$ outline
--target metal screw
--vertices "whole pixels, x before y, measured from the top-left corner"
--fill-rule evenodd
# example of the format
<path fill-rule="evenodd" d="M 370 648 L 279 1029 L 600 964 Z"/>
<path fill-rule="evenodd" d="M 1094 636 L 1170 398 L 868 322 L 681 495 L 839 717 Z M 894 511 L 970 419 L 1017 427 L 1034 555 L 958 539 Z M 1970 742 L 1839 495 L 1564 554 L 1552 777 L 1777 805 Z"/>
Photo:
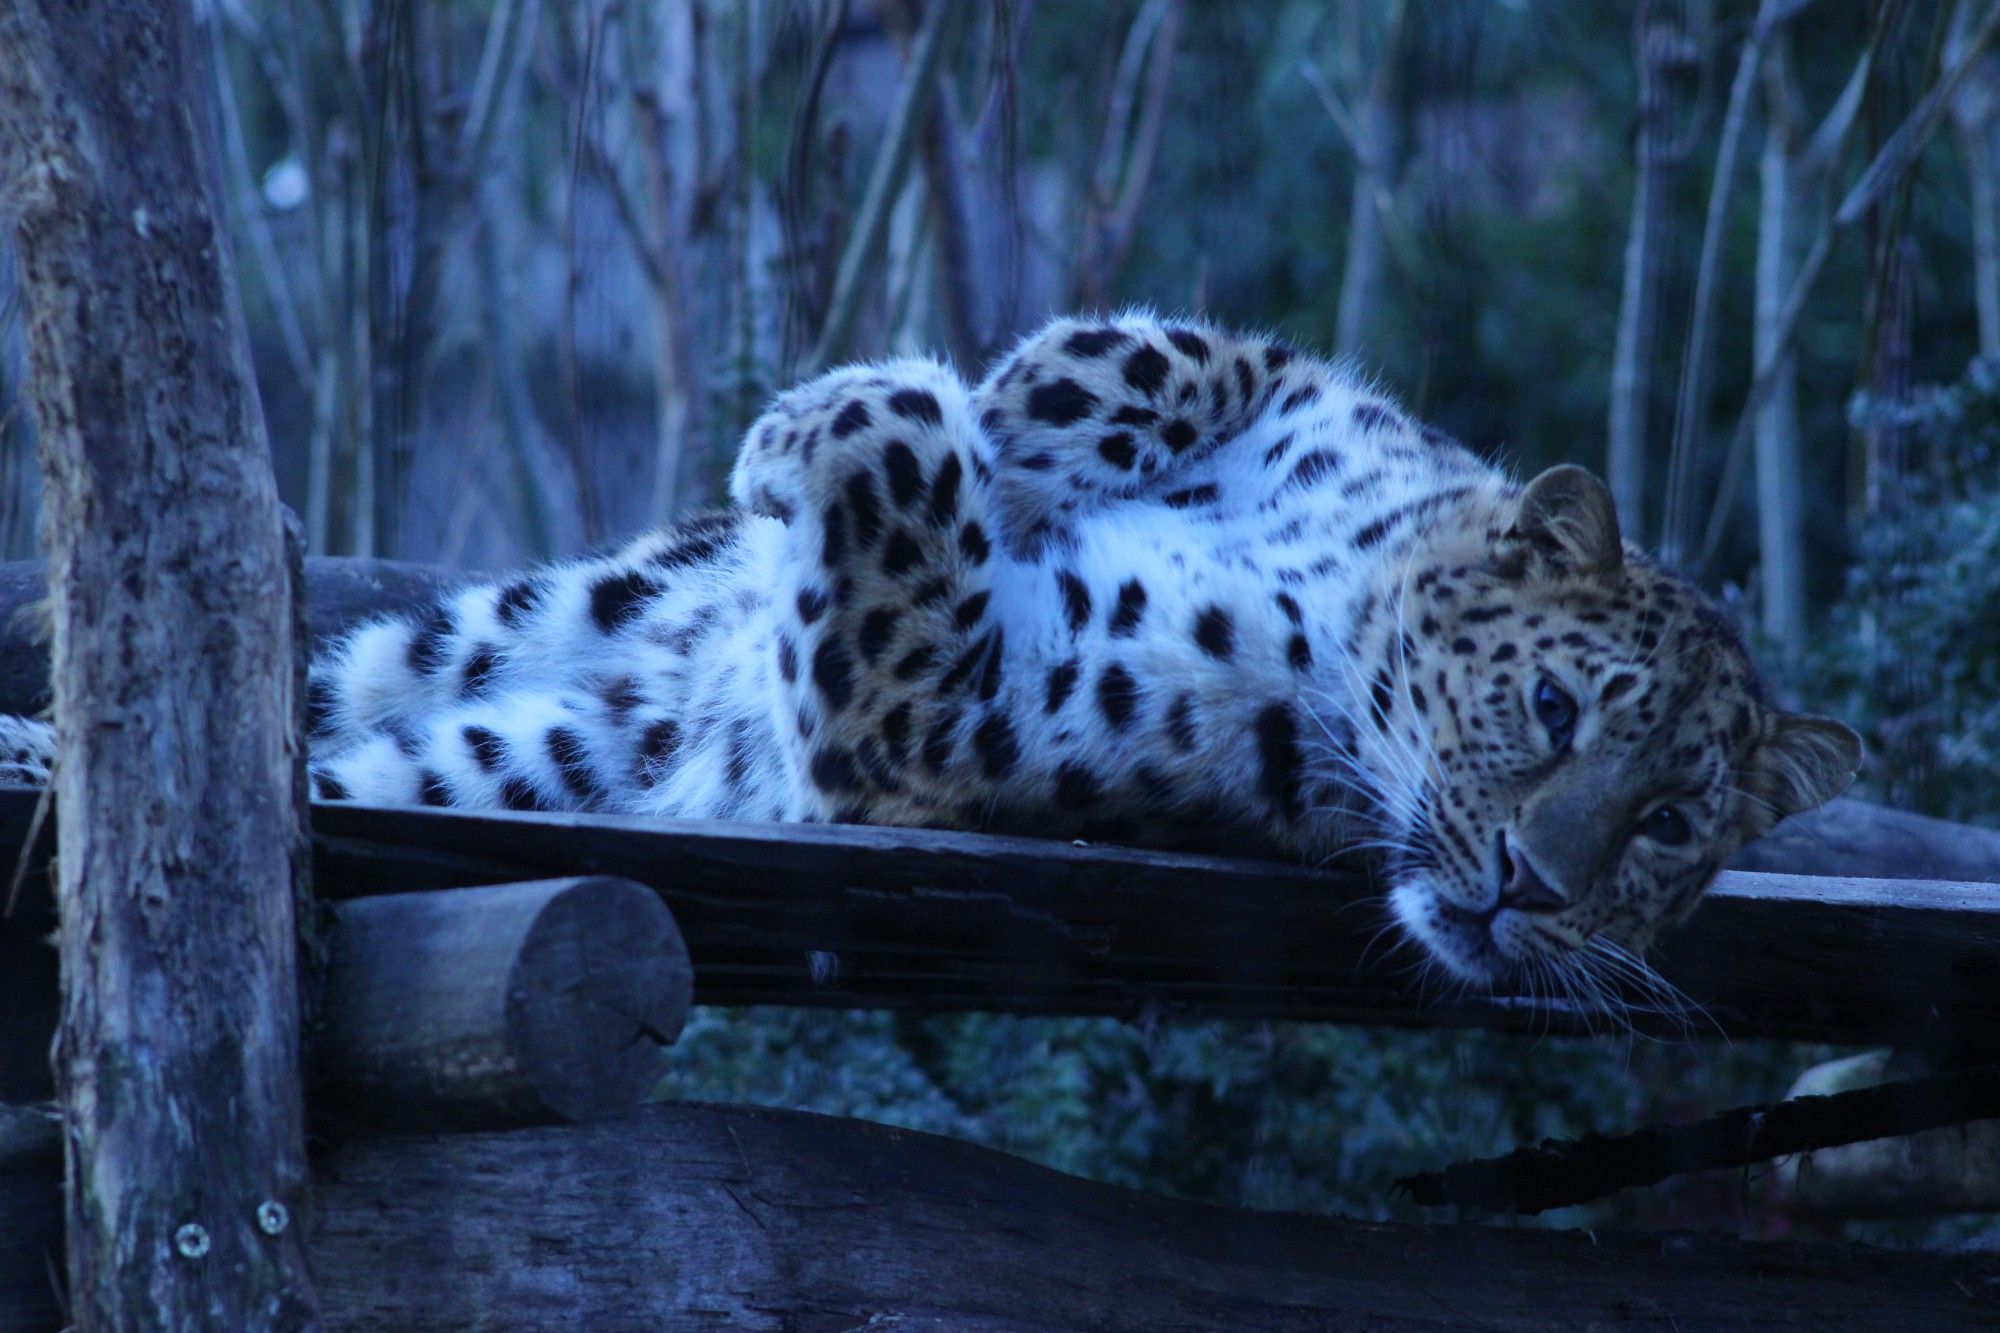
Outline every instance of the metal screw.
<path fill-rule="evenodd" d="M 276 1236 L 284 1232 L 289 1223 L 289 1212 L 285 1205 L 275 1200 L 266 1200 L 259 1205 L 256 1214 L 258 1225 L 266 1236 Z"/>
<path fill-rule="evenodd" d="M 181 1226 L 176 1232 L 174 1238 L 175 1247 L 183 1257 L 193 1260 L 202 1259 L 210 1250 L 210 1238 L 205 1228 L 196 1223 L 190 1222 Z"/>

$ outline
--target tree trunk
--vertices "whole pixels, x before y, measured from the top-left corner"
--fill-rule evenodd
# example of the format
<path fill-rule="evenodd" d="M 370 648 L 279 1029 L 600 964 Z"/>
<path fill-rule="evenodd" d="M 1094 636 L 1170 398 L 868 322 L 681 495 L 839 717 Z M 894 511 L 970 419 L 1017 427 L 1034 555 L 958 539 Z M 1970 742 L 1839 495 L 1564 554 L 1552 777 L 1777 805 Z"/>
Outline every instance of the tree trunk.
<path fill-rule="evenodd" d="M 41 0 L 0 3 L 0 153 L 14 206 L 52 565 L 63 998 L 57 1067 L 68 1159 L 69 1299 L 79 1328 L 295 1328 L 317 1321 L 300 1224 L 310 1213 L 302 1128 L 295 864 L 302 871 L 297 694 L 291 635 L 294 594 L 261 415 L 193 93 L 185 7 L 132 0 L 81 7 Z"/>
<path fill-rule="evenodd" d="M 1399 2 L 1385 7 L 1380 20 L 1383 28 L 1378 47 L 1364 65 L 1359 47 L 1364 6 L 1351 4 L 1343 10 L 1343 61 L 1352 116 L 1351 147 L 1354 158 L 1354 184 L 1350 198 L 1348 235 L 1335 328 L 1335 353 L 1341 356 L 1362 356 L 1371 326 L 1381 310 L 1389 257 L 1385 213 L 1394 192 L 1400 134 L 1395 79 L 1406 6 Z"/>
<path fill-rule="evenodd" d="M 1623 264 L 1622 289 L 1611 378 L 1607 447 L 1607 479 L 1624 533 L 1633 540 L 1644 541 L 1648 460 L 1646 447 L 1652 370 L 1662 288 L 1667 268 L 1667 247 L 1672 177 L 1685 154 L 1670 126 L 1675 74 L 1689 62 L 1688 39 L 1670 24 L 1653 22 L 1649 6 L 1642 6 L 1636 25 L 1639 109 L 1633 206 Z"/>
<path fill-rule="evenodd" d="M 1975 264 L 1974 275 L 1980 354 L 1985 357 L 2000 357 L 2000 128 L 1990 116 L 1974 127 L 1962 129 L 1960 140 L 1968 176 Z M 1993 98 L 2000 90 L 1989 86 L 1982 89 L 1982 97 Z"/>
<path fill-rule="evenodd" d="M 1335 352 L 1341 356 L 1362 356 L 1372 323 L 1381 309 L 1387 257 L 1382 211 L 1394 188 L 1395 126 L 1391 109 L 1371 99 L 1357 108 L 1356 178 L 1350 200 L 1348 235 L 1335 328 Z"/>
<path fill-rule="evenodd" d="M 1622 531 L 1635 541 L 1644 540 L 1647 459 L 1646 432 L 1662 246 L 1661 233 L 1665 219 L 1662 183 L 1643 142 L 1651 131 L 1642 127 L 1630 227 L 1624 257 L 1623 283 L 1611 377 L 1606 472 Z"/>
<path fill-rule="evenodd" d="M 1803 491 L 1805 484 L 1796 391 L 1796 355 L 1785 345 L 1783 309 L 1797 274 L 1798 210 L 1806 195 L 1796 162 L 1794 106 L 1797 100 L 1781 34 L 1765 67 L 1767 132 L 1760 163 L 1761 196 L 1755 274 L 1754 365 L 1773 365 L 1777 380 L 1754 422 L 1762 627 L 1787 663 L 1794 662 L 1806 645 L 1806 610 Z"/>
<path fill-rule="evenodd" d="M 1967 176 L 1971 210 L 1975 293 L 1981 356 L 2000 357 L 2000 61 L 1984 56 L 1969 74 L 1951 109 Z M 1946 50 L 1948 60 L 1956 61 L 1970 31 L 1974 6 L 1971 0 L 1961 0 L 1954 9 Z"/>

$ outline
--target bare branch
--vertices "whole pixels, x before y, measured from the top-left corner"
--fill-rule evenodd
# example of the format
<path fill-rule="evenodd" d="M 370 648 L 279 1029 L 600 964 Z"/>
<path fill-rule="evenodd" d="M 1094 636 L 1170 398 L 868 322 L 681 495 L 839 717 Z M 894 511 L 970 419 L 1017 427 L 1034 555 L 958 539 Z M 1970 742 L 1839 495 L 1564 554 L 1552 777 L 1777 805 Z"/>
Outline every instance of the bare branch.
<path fill-rule="evenodd" d="M 1892 135 L 1835 212 L 1835 225 L 1843 227 L 1857 220 L 1914 165 L 1971 69 L 2000 30 L 2000 4 L 1995 5 L 1965 42 L 1956 59 Z"/>
<path fill-rule="evenodd" d="M 906 77 L 835 277 L 834 292 L 820 338 L 800 372 L 810 375 L 846 352 L 865 297 L 863 286 L 879 258 L 893 207 L 913 160 L 922 123 L 936 89 L 936 77 L 946 49 L 964 11 L 964 0 L 937 0 L 927 11 L 906 70 Z"/>
<path fill-rule="evenodd" d="M 1351 152 L 1358 151 L 1358 134 L 1353 115 L 1317 65 L 1309 56 L 1300 60 L 1299 71 L 1349 146 Z"/>
<path fill-rule="evenodd" d="M 236 202 L 236 211 L 250 245 L 290 365 L 304 392 L 312 391 L 313 355 L 302 325 L 286 267 L 281 261 L 262 204 L 248 150 L 239 108 L 229 72 L 220 24 L 211 21 L 205 24 L 222 131 L 221 137 Z"/>
<path fill-rule="evenodd" d="M 1624 531 L 1636 540 L 1644 540 L 1648 461 L 1647 432 L 1661 295 L 1667 272 L 1671 184 L 1692 142 L 1687 131 L 1675 135 L 1669 122 L 1676 98 L 1674 73 L 1697 60 L 1707 69 L 1692 38 L 1673 23 L 1656 20 L 1651 3 L 1641 3 L 1635 18 L 1639 124 L 1636 138 L 1633 200 L 1625 250 L 1608 402 L 1606 475 Z M 1699 103 L 1690 122 L 1702 120 Z"/>
<path fill-rule="evenodd" d="M 1129 248 L 1138 216 L 1157 157 L 1161 129 L 1171 84 L 1172 64 L 1182 13 L 1181 0 L 1172 0 L 1152 42 L 1145 92 L 1128 162 L 1104 231 L 1108 242 L 1101 260 L 1103 277 L 1107 287 Z"/>
<path fill-rule="evenodd" d="M 966 372 L 975 374 L 988 349 L 991 300 L 978 252 L 976 210 L 967 164 L 967 135 L 954 89 L 946 75 L 940 75 L 923 156 L 940 307 L 947 340 L 955 359 Z"/>
<path fill-rule="evenodd" d="M 1405 1177 L 1396 1184 L 1423 1206 L 1460 1205 L 1530 1215 L 1599 1198 L 1631 1186 L 1653 1184 L 1672 1175 L 1753 1164 L 1786 1155 L 1943 1127 L 2000 1115 L 2000 1067 L 1988 1065 L 1826 1096 L 1799 1097 L 1769 1105 L 1739 1108 L 1685 1126 L 1653 1126 L 1632 1134 L 1567 1141 L 1553 1140 L 1500 1157 L 1456 1164 L 1441 1172 Z"/>
<path fill-rule="evenodd" d="M 1681 528 L 1684 510 L 1690 499 L 1696 462 L 1695 441 L 1703 430 L 1708 407 L 1710 355 L 1724 234 L 1734 189 L 1745 126 L 1765 47 L 1778 22 L 1803 7 L 1802 0 L 1765 0 L 1740 55 L 1725 114 L 1703 234 L 1669 458 L 1666 510 L 1661 537 L 1671 559 L 1685 543 Z"/>
<path fill-rule="evenodd" d="M 616 215 L 647 281 L 656 290 L 665 290 L 670 284 L 667 259 L 647 220 L 643 218 L 622 173 L 599 142 L 592 136 L 583 146 L 586 162 L 608 195 Z M 657 104 L 649 98 L 641 97 L 635 109 L 648 159 L 656 157 L 650 146 L 661 136 L 657 127 Z M 659 170 L 658 163 L 648 160 L 648 172 Z"/>
<path fill-rule="evenodd" d="M 485 165 L 504 109 L 514 101 L 514 91 L 525 63 L 524 34 L 533 30 L 539 18 L 540 0 L 499 0 L 492 14 L 459 139 L 454 169 L 461 190 L 476 190 L 485 173 Z"/>
<path fill-rule="evenodd" d="M 1092 198 L 1100 208 L 1108 208 L 1115 193 L 1132 128 L 1133 109 L 1137 101 L 1139 81 L 1158 31 L 1176 5 L 1176 0 L 1148 0 L 1128 29 L 1110 84 L 1111 92 L 1106 104 L 1105 126 L 1092 179 Z"/>
<path fill-rule="evenodd" d="M 1863 100 L 1878 48 L 1875 39 L 1871 41 L 1858 59 L 1842 91 L 1814 132 L 1799 160 L 1802 169 L 1815 170 L 1832 167 L 1851 132 Z"/>
<path fill-rule="evenodd" d="M 2000 5 L 1996 5 L 1958 53 L 1957 59 L 1878 151 L 1801 263 L 1777 321 L 1769 356 L 1759 359 L 1745 404 L 1731 433 L 1714 501 L 1703 531 L 1695 568 L 1708 568 L 1718 551 L 1747 466 L 1753 422 L 1778 386 L 1782 364 L 1796 334 L 1803 308 L 1830 255 L 1834 238 L 1865 216 L 1870 206 L 1912 169 L 1930 132 L 1937 126 L 1937 109 L 1948 106 L 1950 98 L 1938 99 L 1940 89 L 1955 89 L 1984 47 L 2000 30 Z M 1856 122 L 1849 114 L 1840 134 L 1825 151 L 1826 160 L 1836 160 Z M 1878 40 L 1885 26 L 1878 24 L 1872 42 Z"/>

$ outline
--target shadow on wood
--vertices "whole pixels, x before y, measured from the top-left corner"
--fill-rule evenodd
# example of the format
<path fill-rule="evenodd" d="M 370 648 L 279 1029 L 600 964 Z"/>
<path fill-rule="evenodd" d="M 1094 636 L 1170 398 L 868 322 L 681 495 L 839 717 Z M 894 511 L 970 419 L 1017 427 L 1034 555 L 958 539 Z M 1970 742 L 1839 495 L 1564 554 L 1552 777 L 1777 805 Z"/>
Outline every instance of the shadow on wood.
<path fill-rule="evenodd" d="M 1395 1226 L 1195 1205 L 1094 1184 L 952 1140 L 855 1121 L 752 1108 L 669 1105 L 585 1126 L 348 1143 L 314 1162 L 321 1217 L 311 1237 L 328 1327 L 341 1330 L 468 1329 L 555 1327 L 802 1331 L 870 1327 L 980 1333 L 1358 1329 L 1749 1328 L 1942 1330 L 1990 1326 L 2000 1318 L 2000 1259 L 1670 1235 L 1591 1235 L 1524 1229 Z M 56 1163 L 53 1152 L 0 1173 L 0 1325 L 53 1327 L 43 1256 L 32 1239 L 52 1237 Z"/>

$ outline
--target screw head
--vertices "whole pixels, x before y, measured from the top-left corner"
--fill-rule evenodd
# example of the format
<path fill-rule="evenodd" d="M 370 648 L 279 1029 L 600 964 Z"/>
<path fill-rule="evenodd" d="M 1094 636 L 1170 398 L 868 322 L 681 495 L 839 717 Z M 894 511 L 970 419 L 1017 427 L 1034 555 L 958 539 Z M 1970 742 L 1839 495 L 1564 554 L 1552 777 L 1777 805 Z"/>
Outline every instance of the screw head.
<path fill-rule="evenodd" d="M 211 1242 L 208 1232 L 199 1223 L 189 1222 L 178 1228 L 174 1235 L 174 1245 L 180 1255 L 191 1260 L 199 1260 L 209 1252 Z"/>
<path fill-rule="evenodd" d="M 289 1223 L 289 1212 L 284 1204 L 275 1200 L 266 1200 L 258 1206 L 256 1214 L 258 1224 L 261 1231 L 268 1236 L 277 1236 L 285 1231 Z"/>

